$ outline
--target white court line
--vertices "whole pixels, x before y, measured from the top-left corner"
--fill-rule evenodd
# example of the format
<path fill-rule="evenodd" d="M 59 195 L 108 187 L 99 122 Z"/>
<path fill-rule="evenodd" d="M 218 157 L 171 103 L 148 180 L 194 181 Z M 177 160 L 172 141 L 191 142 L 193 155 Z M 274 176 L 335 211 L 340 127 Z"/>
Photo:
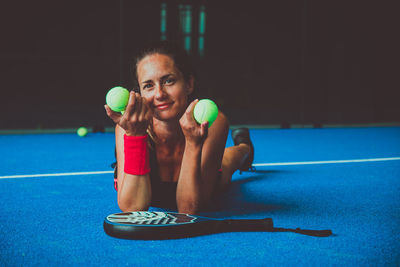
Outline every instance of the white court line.
<path fill-rule="evenodd" d="M 255 163 L 252 165 L 256 167 L 259 166 L 282 166 L 305 165 L 328 164 L 354 163 L 366 162 L 370 162 L 389 161 L 400 160 L 400 157 L 390 157 L 386 158 L 376 158 L 364 159 L 342 160 L 318 161 L 291 162 L 273 163 Z M 95 171 L 93 172 L 78 172 L 64 173 L 42 174 L 22 175 L 0 176 L 0 179 L 9 179 L 22 178 L 45 177 L 71 176 L 78 175 L 88 175 L 107 174 L 111 174 L 115 171 Z"/>
<path fill-rule="evenodd" d="M 11 179 L 18 178 L 23 178 L 42 177 L 48 177 L 65 176 L 84 175 L 88 175 L 107 174 L 114 173 L 114 171 L 95 171 L 93 172 L 80 172 L 62 173 L 45 174 L 41 174 L 23 175 L 18 175 L 4 176 L 0 176 L 0 179 L 8 179 L 13 178 Z"/>
<path fill-rule="evenodd" d="M 307 165 L 326 164 L 330 164 L 351 163 L 370 162 L 387 161 L 400 160 L 400 157 L 391 157 L 387 158 L 377 158 L 363 159 L 343 160 L 320 161 L 314 161 L 296 162 L 292 162 L 272 163 L 256 163 L 252 165 L 256 167 L 259 166 L 280 166 L 301 165 Z"/>

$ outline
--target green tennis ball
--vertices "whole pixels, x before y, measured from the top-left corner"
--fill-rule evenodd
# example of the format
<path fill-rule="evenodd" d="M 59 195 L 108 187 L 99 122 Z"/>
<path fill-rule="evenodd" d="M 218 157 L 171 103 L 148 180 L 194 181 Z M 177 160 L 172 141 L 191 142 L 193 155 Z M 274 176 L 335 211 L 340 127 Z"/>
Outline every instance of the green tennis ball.
<path fill-rule="evenodd" d="M 84 127 L 80 127 L 79 129 L 78 127 L 77 134 L 78 136 L 83 137 L 87 135 L 88 133 L 88 129 Z"/>
<path fill-rule="evenodd" d="M 112 110 L 116 112 L 120 112 L 124 111 L 128 103 L 129 97 L 129 91 L 123 87 L 117 86 L 109 90 L 106 96 L 106 102 L 107 104 L 111 109 Z"/>
<path fill-rule="evenodd" d="M 218 115 L 218 108 L 217 106 L 212 100 L 208 99 L 201 99 L 195 106 L 193 112 L 194 117 L 196 121 L 200 124 L 206 121 L 208 121 L 210 127 L 216 119 Z"/>

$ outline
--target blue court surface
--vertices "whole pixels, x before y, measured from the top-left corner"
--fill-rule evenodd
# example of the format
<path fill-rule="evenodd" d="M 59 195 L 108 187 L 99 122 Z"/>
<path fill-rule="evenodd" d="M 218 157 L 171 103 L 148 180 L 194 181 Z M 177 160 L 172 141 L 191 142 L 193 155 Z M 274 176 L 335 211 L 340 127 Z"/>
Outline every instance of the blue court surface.
<path fill-rule="evenodd" d="M 234 173 L 232 187 L 213 205 L 213 209 L 200 215 L 218 218 L 257 218 L 272 217 L 276 227 L 311 229 L 331 229 L 335 235 L 323 238 L 307 236 L 294 233 L 250 232 L 223 233 L 183 239 L 156 241 L 141 241 L 117 239 L 106 235 L 103 230 L 103 221 L 106 215 L 120 211 L 117 205 L 110 164 L 114 161 L 114 135 L 110 133 L 92 133 L 82 139 L 73 133 L 49 134 L 0 135 L 0 197 L 0 266 L 233 266 L 400 266 L 400 127 L 371 127 L 364 128 L 280 129 L 251 129 L 250 133 L 255 145 L 255 160 L 256 172 Z M 231 146 L 232 142 L 229 136 L 227 146 Z"/>

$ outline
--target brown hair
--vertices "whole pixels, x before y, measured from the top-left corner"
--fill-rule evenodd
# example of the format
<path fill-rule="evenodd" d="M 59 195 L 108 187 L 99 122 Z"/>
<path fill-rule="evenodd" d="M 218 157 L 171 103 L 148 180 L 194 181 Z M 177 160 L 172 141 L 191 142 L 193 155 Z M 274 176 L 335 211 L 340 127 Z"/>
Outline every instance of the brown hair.
<path fill-rule="evenodd" d="M 140 61 L 146 57 L 155 54 L 161 54 L 166 55 L 172 58 L 176 67 L 182 74 L 185 82 L 189 82 L 190 77 L 195 77 L 194 69 L 191 63 L 191 59 L 184 49 L 175 42 L 167 41 L 157 41 L 159 42 L 154 42 L 146 46 L 141 50 L 135 58 L 132 65 L 132 70 L 134 85 L 133 90 L 140 93 L 140 89 L 137 74 L 137 66 Z"/>

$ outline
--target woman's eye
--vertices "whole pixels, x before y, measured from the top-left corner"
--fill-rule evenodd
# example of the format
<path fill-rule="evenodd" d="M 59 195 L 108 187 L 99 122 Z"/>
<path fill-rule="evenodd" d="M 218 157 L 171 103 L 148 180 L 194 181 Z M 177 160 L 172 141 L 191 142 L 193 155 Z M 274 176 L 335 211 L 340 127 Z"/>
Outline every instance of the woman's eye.
<path fill-rule="evenodd" d="M 152 85 L 150 84 L 145 84 L 143 87 L 143 89 L 147 89 L 151 88 Z"/>
<path fill-rule="evenodd" d="M 167 79 L 166 81 L 165 79 L 165 84 L 170 84 L 174 83 L 175 80 L 173 79 Z"/>

